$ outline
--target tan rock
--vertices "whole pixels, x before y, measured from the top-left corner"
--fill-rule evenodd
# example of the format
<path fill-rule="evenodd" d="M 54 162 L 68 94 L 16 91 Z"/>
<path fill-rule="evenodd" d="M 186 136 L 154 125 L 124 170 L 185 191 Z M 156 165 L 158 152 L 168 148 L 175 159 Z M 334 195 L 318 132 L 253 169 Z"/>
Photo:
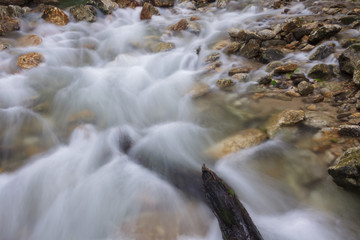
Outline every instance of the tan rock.
<path fill-rule="evenodd" d="M 30 53 L 29 53 L 19 56 L 17 60 L 17 64 L 20 68 L 25 69 L 30 69 L 36 67 L 42 62 L 43 62 L 43 56 L 39 53 L 32 52 Z"/>
<path fill-rule="evenodd" d="M 267 133 L 270 138 L 274 138 L 276 134 L 279 130 L 281 127 L 285 127 L 294 125 L 304 120 L 305 118 L 305 112 L 301 110 L 295 110 L 287 109 L 279 114 L 273 115 L 268 121 L 265 126 Z"/>
<path fill-rule="evenodd" d="M 190 21 L 196 21 L 201 20 L 201 18 L 197 16 L 192 16 L 190 19 Z"/>
<path fill-rule="evenodd" d="M 82 110 L 84 111 L 80 111 L 70 116 L 68 122 L 69 124 L 80 123 L 92 123 L 94 120 L 95 119 L 95 115 L 92 111 L 88 110 Z"/>
<path fill-rule="evenodd" d="M 218 81 L 217 79 L 216 85 L 218 88 L 223 89 L 228 89 L 235 85 L 235 82 L 231 79 L 219 79 Z"/>
<path fill-rule="evenodd" d="M 60 9 L 51 5 L 43 10 L 41 17 L 47 22 L 55 24 L 61 26 L 68 24 L 69 20 L 68 16 Z"/>
<path fill-rule="evenodd" d="M 207 152 L 208 155 L 214 158 L 219 159 L 231 153 L 233 153 L 243 149 L 259 145 L 260 144 L 266 140 L 266 134 L 257 129 L 248 129 L 242 131 L 237 134 L 227 138 L 221 141 L 210 148 Z"/>
<path fill-rule="evenodd" d="M 287 64 L 283 66 L 277 67 L 274 69 L 274 73 L 278 74 L 289 73 L 294 72 L 297 68 L 298 67 L 297 64 Z"/>
<path fill-rule="evenodd" d="M 155 53 L 160 52 L 169 51 L 175 48 L 175 44 L 170 42 L 158 42 L 151 44 L 149 48 L 150 51 Z"/>
<path fill-rule="evenodd" d="M 220 50 L 226 47 L 230 44 L 230 41 L 228 40 L 223 40 L 218 42 L 211 48 L 214 50 Z"/>
<path fill-rule="evenodd" d="M 140 19 L 143 20 L 149 20 L 151 19 L 153 15 L 159 15 L 159 13 L 158 9 L 151 4 L 147 2 L 145 2 L 142 8 L 140 15 Z"/>
<path fill-rule="evenodd" d="M 18 41 L 18 46 L 25 47 L 32 46 L 36 46 L 41 44 L 42 42 L 42 38 L 40 36 L 31 34 L 19 38 Z"/>
<path fill-rule="evenodd" d="M 187 29 L 189 24 L 187 20 L 185 19 L 183 19 L 181 20 L 175 24 L 170 26 L 168 29 L 168 30 L 173 31 L 182 31 Z"/>
<path fill-rule="evenodd" d="M 190 91 L 189 94 L 191 97 L 195 99 L 204 96 L 210 92 L 210 87 L 206 84 L 199 82 L 200 83 L 196 83 Z"/>

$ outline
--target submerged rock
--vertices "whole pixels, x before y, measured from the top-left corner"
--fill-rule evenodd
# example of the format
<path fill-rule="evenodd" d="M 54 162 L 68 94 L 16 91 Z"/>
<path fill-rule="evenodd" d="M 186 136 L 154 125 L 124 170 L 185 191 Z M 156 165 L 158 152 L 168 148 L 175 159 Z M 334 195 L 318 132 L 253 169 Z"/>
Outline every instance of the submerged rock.
<path fill-rule="evenodd" d="M 114 10 L 119 6 L 116 3 L 110 0 L 90 0 L 85 4 L 90 5 L 92 5 L 99 9 L 102 13 L 106 15 L 111 14 L 113 10 Z"/>
<path fill-rule="evenodd" d="M 31 52 L 33 53 L 29 53 L 19 56 L 17 60 L 17 64 L 20 68 L 25 69 L 30 69 L 36 67 L 42 62 L 43 62 L 43 56 L 39 53 Z"/>
<path fill-rule="evenodd" d="M 32 34 L 21 37 L 21 38 L 18 39 L 18 45 L 22 47 L 35 46 L 40 45 L 42 42 L 42 38 L 40 36 Z"/>
<path fill-rule="evenodd" d="M 354 147 L 356 148 L 351 148 L 347 150 L 337 159 L 333 165 L 328 168 L 329 174 L 333 177 L 333 181 L 338 185 L 346 189 L 360 190 L 360 147 Z"/>
<path fill-rule="evenodd" d="M 265 141 L 267 137 L 266 134 L 261 131 L 257 129 L 249 129 L 241 131 L 237 134 L 227 138 L 218 143 L 210 148 L 207 152 L 210 156 L 214 158 L 219 159 L 231 153 L 233 153 L 242 149 L 248 148 L 251 147 L 256 146 Z"/>
<path fill-rule="evenodd" d="M 170 42 L 156 42 L 158 43 L 154 43 L 150 45 L 150 51 L 155 53 L 160 52 L 169 51 L 175 48 L 175 44 Z"/>
<path fill-rule="evenodd" d="M 70 13 L 76 21 L 80 21 L 95 22 L 96 20 L 96 10 L 94 6 L 88 5 L 82 5 L 82 4 L 70 8 Z"/>
<path fill-rule="evenodd" d="M 231 79 L 219 79 L 218 81 L 217 79 L 216 85 L 218 88 L 226 90 L 224 89 L 228 89 L 235 85 L 235 82 Z"/>
<path fill-rule="evenodd" d="M 47 6 L 43 11 L 41 17 L 42 18 L 47 22 L 55 24 L 61 26 L 68 24 L 69 20 L 68 16 L 60 9 L 56 7 L 52 6 Z"/>
<path fill-rule="evenodd" d="M 217 0 L 216 3 L 217 8 L 225 8 L 228 4 L 230 1 L 231 0 Z"/>
<path fill-rule="evenodd" d="M 187 20 L 185 19 L 183 19 L 181 20 L 175 24 L 170 26 L 168 29 L 168 30 L 177 32 L 178 31 L 182 31 L 187 29 L 189 24 Z"/>
<path fill-rule="evenodd" d="M 339 32 L 342 29 L 341 26 L 337 25 L 326 25 L 314 31 L 313 30 L 309 37 L 309 43 L 312 44 L 316 44 L 325 39 L 327 39 L 333 36 Z"/>
<path fill-rule="evenodd" d="M 146 2 L 145 2 L 142 8 L 140 15 L 140 19 L 143 20 L 147 20 L 151 19 L 153 15 L 159 15 L 159 13 L 158 9 L 151 4 Z"/>
<path fill-rule="evenodd" d="M 277 132 L 283 127 L 287 127 L 292 126 L 301 122 L 305 119 L 305 114 L 303 110 L 296 110 L 288 109 L 278 114 L 277 114 L 270 118 L 266 124 L 265 128 L 266 128 L 267 133 L 270 138 L 274 138 Z"/>

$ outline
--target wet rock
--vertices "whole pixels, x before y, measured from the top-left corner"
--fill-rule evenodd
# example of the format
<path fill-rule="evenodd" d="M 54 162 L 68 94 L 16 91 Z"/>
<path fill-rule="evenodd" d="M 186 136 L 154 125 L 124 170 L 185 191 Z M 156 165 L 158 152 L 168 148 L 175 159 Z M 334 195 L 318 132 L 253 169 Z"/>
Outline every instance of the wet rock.
<path fill-rule="evenodd" d="M 152 19 L 150 18 L 154 15 L 159 15 L 159 13 L 158 9 L 153 6 L 152 4 L 145 2 L 142 8 L 140 15 L 140 19 L 143 20 L 147 20 Z"/>
<path fill-rule="evenodd" d="M 188 24 L 187 31 L 191 32 L 192 33 L 197 35 L 200 34 L 202 27 L 203 26 L 198 23 L 194 22 L 189 22 Z"/>
<path fill-rule="evenodd" d="M 330 79 L 332 76 L 332 70 L 330 66 L 326 64 L 318 64 L 314 66 L 309 70 L 308 76 L 315 79 L 319 79 L 323 80 Z"/>
<path fill-rule="evenodd" d="M 206 70 L 209 71 L 215 70 L 215 71 L 219 72 L 221 71 L 220 68 L 222 64 L 222 62 L 220 61 L 216 61 L 212 63 L 206 67 Z"/>
<path fill-rule="evenodd" d="M 231 0 L 217 0 L 216 3 L 217 8 L 225 8 L 228 4 L 230 1 Z"/>
<path fill-rule="evenodd" d="M 350 38 L 352 39 L 347 39 L 340 41 L 341 45 L 343 48 L 347 48 L 353 44 L 358 43 L 360 43 L 360 39 Z"/>
<path fill-rule="evenodd" d="M 226 48 L 225 50 L 226 54 L 234 54 L 238 53 L 238 52 L 240 49 L 242 45 L 241 43 L 237 42 L 231 42 Z"/>
<path fill-rule="evenodd" d="M 273 61 L 282 59 L 285 55 L 284 54 L 281 50 L 277 49 L 269 48 L 271 49 L 266 49 L 261 51 L 260 57 L 260 61 L 263 63 L 268 63 Z"/>
<path fill-rule="evenodd" d="M 277 74 L 289 73 L 294 72 L 297 68 L 298 67 L 297 64 L 290 63 L 292 64 L 288 64 L 281 66 L 277 67 L 274 69 L 274 73 Z"/>
<path fill-rule="evenodd" d="M 236 67 L 238 68 L 233 68 L 229 70 L 228 75 L 231 76 L 232 76 L 239 73 L 249 73 L 251 69 L 247 67 Z"/>
<path fill-rule="evenodd" d="M 40 36 L 31 34 L 30 35 L 26 35 L 18 39 L 18 46 L 25 47 L 32 46 L 36 46 L 41 44 L 42 42 L 42 38 Z"/>
<path fill-rule="evenodd" d="M 348 149 L 335 161 L 333 165 L 328 168 L 329 174 L 333 177 L 333 181 L 338 185 L 346 189 L 359 190 L 360 188 L 360 171 L 359 173 L 360 165 L 360 147 L 356 147 Z"/>
<path fill-rule="evenodd" d="M 318 94 L 313 96 L 312 96 L 308 98 L 307 98 L 305 102 L 310 103 L 318 103 L 323 101 L 324 100 L 324 96 L 320 94 Z"/>
<path fill-rule="evenodd" d="M 133 9 L 142 5 L 141 2 L 139 2 L 135 0 L 116 0 L 116 2 L 119 6 L 121 8 L 125 8 L 129 7 Z"/>
<path fill-rule="evenodd" d="M 0 36 L 4 36 L 6 33 L 14 31 L 18 31 L 20 28 L 20 24 L 19 20 L 13 18 L 5 17 L 1 19 L 0 20 Z"/>
<path fill-rule="evenodd" d="M 273 39 L 276 35 L 276 34 L 273 30 L 265 29 L 263 30 L 262 30 L 257 33 L 259 36 L 261 40 L 268 40 Z"/>
<path fill-rule="evenodd" d="M 310 83 L 306 81 L 303 81 L 299 83 L 297 87 L 298 87 L 298 92 L 299 90 L 300 95 L 305 96 L 311 94 L 313 92 L 314 88 L 311 83 Z"/>
<path fill-rule="evenodd" d="M 19 6 L 14 5 L 11 5 L 7 6 L 0 6 L 0 13 L 2 16 L 2 18 L 8 17 L 11 18 L 20 18 L 24 15 L 25 11 Z"/>
<path fill-rule="evenodd" d="M 341 23 L 345 25 L 349 25 L 354 22 L 358 20 L 360 20 L 360 17 L 355 15 L 348 15 L 340 18 Z"/>
<path fill-rule="evenodd" d="M 280 46 L 285 46 L 287 44 L 286 41 L 282 40 L 265 40 L 267 41 L 263 41 L 261 45 L 264 49 L 265 48 Z"/>
<path fill-rule="evenodd" d="M 220 53 L 214 52 L 216 53 L 212 53 L 205 58 L 205 62 L 208 63 L 214 62 L 218 60 L 219 58 L 220 60 Z"/>
<path fill-rule="evenodd" d="M 282 31 L 287 32 L 289 32 L 295 29 L 296 27 L 297 29 L 297 27 L 296 23 L 292 22 L 288 22 L 290 23 L 286 23 L 282 28 Z"/>
<path fill-rule="evenodd" d="M 189 24 L 187 20 L 185 19 L 183 19 L 181 20 L 175 24 L 169 27 L 168 30 L 173 31 L 182 31 L 187 29 L 188 28 L 188 24 Z"/>
<path fill-rule="evenodd" d="M 27 4 L 32 1 L 28 0 L 0 0 L 0 5 L 17 5 L 22 6 Z"/>
<path fill-rule="evenodd" d="M 249 42 L 242 46 L 239 52 L 241 56 L 248 58 L 253 58 L 259 55 L 260 49 L 260 41 L 255 39 L 250 39 Z"/>
<path fill-rule="evenodd" d="M 31 52 L 33 53 L 29 53 L 19 56 L 17 60 L 17 64 L 20 68 L 25 69 L 30 69 L 36 67 L 42 62 L 43 62 L 43 56 L 39 53 Z"/>
<path fill-rule="evenodd" d="M 309 37 L 309 43 L 314 44 L 316 44 L 321 41 L 325 39 L 327 39 L 333 36 L 339 32 L 342 29 L 341 26 L 337 25 L 326 25 L 314 31 L 313 30 Z"/>
<path fill-rule="evenodd" d="M 150 45 L 150 51 L 155 53 L 160 52 L 169 51 L 175 48 L 175 44 L 170 42 L 156 42 L 158 43 L 154 43 Z"/>
<path fill-rule="evenodd" d="M 0 51 L 6 49 L 10 47 L 10 44 L 9 43 L 4 41 L 0 41 Z"/>
<path fill-rule="evenodd" d="M 150 0 L 151 4 L 157 7 L 161 7 L 165 8 L 169 7 L 173 7 L 175 3 L 175 0 Z"/>
<path fill-rule="evenodd" d="M 306 111 L 305 114 L 305 119 L 304 124 L 309 127 L 313 128 L 320 129 L 328 127 L 331 127 L 335 125 L 336 118 L 333 113 L 326 112 L 320 111 Z"/>
<path fill-rule="evenodd" d="M 267 65 L 267 66 L 265 71 L 268 72 L 272 72 L 275 68 L 285 65 L 285 63 L 281 61 L 274 61 L 270 63 Z"/>
<path fill-rule="evenodd" d="M 355 69 L 354 71 L 353 78 L 353 82 L 358 85 L 360 85 L 360 62 Z"/>
<path fill-rule="evenodd" d="M 252 39 L 258 40 L 260 39 L 259 35 L 258 35 L 254 32 L 247 30 L 230 29 L 229 32 L 230 37 L 234 39 L 233 40 L 243 41 L 247 43 L 248 42 Z"/>
<path fill-rule="evenodd" d="M 301 28 L 297 28 L 292 32 L 294 37 L 297 41 L 299 41 L 306 35 L 310 34 L 312 30 L 311 29 Z"/>
<path fill-rule="evenodd" d="M 95 22 L 96 20 L 96 10 L 94 6 L 90 5 L 85 5 L 79 4 L 81 5 L 74 6 L 70 8 L 70 13 L 74 19 L 78 22 L 78 21 Z"/>
<path fill-rule="evenodd" d="M 343 125 L 339 126 L 338 134 L 342 136 L 356 137 L 360 137 L 360 126 L 356 125 Z"/>
<path fill-rule="evenodd" d="M 207 152 L 211 157 L 218 159 L 222 158 L 231 153 L 233 153 L 243 149 L 259 145 L 260 144 L 265 141 L 267 137 L 266 134 L 257 129 L 249 129 L 241 131 L 237 134 L 227 138 L 221 141 L 210 148 Z"/>
<path fill-rule="evenodd" d="M 196 99 L 201 97 L 204 96 L 210 92 L 210 87 L 206 84 L 199 82 L 200 83 L 196 83 L 190 91 L 189 94 L 193 99 Z"/>
<path fill-rule="evenodd" d="M 244 73 L 239 73 L 235 74 L 231 77 L 234 79 L 239 81 L 240 82 L 246 82 L 248 79 L 248 74 Z"/>
<path fill-rule="evenodd" d="M 114 10 L 119 6 L 116 3 L 110 0 L 90 0 L 85 4 L 90 5 L 91 5 L 99 9 L 102 13 L 106 15 L 111 14 L 113 10 Z"/>
<path fill-rule="evenodd" d="M 58 25 L 59 26 L 63 26 L 67 24 L 68 24 L 69 20 L 68 16 L 60 9 L 56 7 L 52 6 L 47 6 L 43 11 L 41 17 L 42 18 L 47 22 Z"/>
<path fill-rule="evenodd" d="M 283 127 L 287 127 L 292 126 L 303 121 L 305 118 L 305 112 L 302 110 L 296 110 L 288 109 L 278 114 L 277 114 L 271 117 L 267 122 L 265 127 L 268 135 L 270 138 L 274 138 L 276 134 L 282 126 Z"/>
<path fill-rule="evenodd" d="M 338 60 L 339 62 L 340 70 L 348 74 L 352 75 L 354 72 L 355 68 L 359 62 L 360 60 L 360 43 L 356 43 L 358 44 L 354 44 L 349 47 L 340 55 Z"/>
<path fill-rule="evenodd" d="M 273 80 L 271 76 L 272 75 L 267 75 L 263 77 L 261 77 L 258 81 L 258 83 L 262 85 L 269 85 L 272 81 Z"/>
<path fill-rule="evenodd" d="M 231 79 L 219 79 L 218 81 L 217 79 L 216 86 L 219 88 L 224 90 L 229 89 L 235 85 L 235 82 Z"/>
<path fill-rule="evenodd" d="M 327 43 L 327 44 L 319 46 L 315 51 L 309 58 L 311 60 L 321 60 L 326 58 L 331 55 L 331 54 L 335 52 L 335 44 L 331 43 Z"/>

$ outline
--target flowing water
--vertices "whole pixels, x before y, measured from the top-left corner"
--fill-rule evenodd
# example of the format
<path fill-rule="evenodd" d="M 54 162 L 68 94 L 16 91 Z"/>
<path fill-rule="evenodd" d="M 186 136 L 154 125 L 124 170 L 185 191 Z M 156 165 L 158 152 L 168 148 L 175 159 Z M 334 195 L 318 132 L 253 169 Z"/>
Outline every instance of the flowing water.
<path fill-rule="evenodd" d="M 175 13 L 167 9 L 160 9 L 161 16 L 156 16 L 149 22 L 139 21 L 140 9 L 118 9 L 110 16 L 99 17 L 96 23 L 71 23 L 62 27 L 43 22 L 37 13 L 28 14 L 22 21 L 22 31 L 11 35 L 12 39 L 30 33 L 42 36 L 43 44 L 33 47 L 14 47 L 0 52 L 0 148 L 2 167 L 16 170 L 0 174 L 0 240 L 38 240 L 143 239 L 220 240 L 221 234 L 216 219 L 202 201 L 185 191 L 194 185 L 190 173 L 199 173 L 204 162 L 231 185 L 248 210 L 264 239 L 325 239 L 359 239 L 359 198 L 336 187 L 327 176 L 322 157 L 285 139 L 270 140 L 256 147 L 237 152 L 215 163 L 203 156 L 206 149 L 218 139 L 251 125 L 261 128 L 261 117 L 250 118 L 255 113 L 245 108 L 234 114 L 227 111 L 226 102 L 243 94 L 251 83 L 238 84 L 235 94 L 215 95 L 196 102 L 189 93 L 194 84 L 200 82 L 208 84 L 215 90 L 215 80 L 223 76 L 219 73 L 206 73 L 204 61 L 214 43 L 227 38 L 227 30 L 232 27 L 261 28 L 266 26 L 270 18 L 277 20 L 282 10 L 271 10 L 240 4 L 233 6 L 234 11 L 221 10 L 202 12 L 198 23 L 202 26 L 201 33 L 183 32 L 176 34 L 167 33 L 166 28 L 180 20 L 194 15 L 194 11 L 186 9 L 184 4 L 178 6 Z M 18 55 L 32 51 L 41 53 L 45 60 L 38 68 L 20 71 L 14 66 Z M 177 47 L 170 51 L 154 53 L 146 49 L 160 41 L 173 42 Z M 223 67 L 241 64 L 245 59 L 222 55 Z M 293 7 L 289 14 L 298 15 L 310 13 L 300 4 Z M 181 185 L 174 188 L 174 178 Z M 130 150 L 124 149 L 119 146 L 131 146 Z M 146 158 L 146 164 L 139 164 L 142 160 Z M 254 76 L 263 72 L 261 68 Z"/>

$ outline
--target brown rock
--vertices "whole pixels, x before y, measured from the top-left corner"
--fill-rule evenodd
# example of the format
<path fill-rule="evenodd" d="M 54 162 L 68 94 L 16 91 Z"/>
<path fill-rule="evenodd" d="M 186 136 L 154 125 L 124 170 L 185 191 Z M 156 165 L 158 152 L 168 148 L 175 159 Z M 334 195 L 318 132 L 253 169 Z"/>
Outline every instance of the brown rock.
<path fill-rule="evenodd" d="M 247 148 L 259 145 L 260 144 L 266 140 L 266 134 L 257 129 L 248 129 L 242 131 L 237 134 L 227 138 L 218 143 L 210 148 L 207 152 L 210 156 L 215 158 L 218 159 L 223 157 L 231 153 Z"/>
<path fill-rule="evenodd" d="M 151 4 L 157 7 L 162 7 L 166 8 L 169 7 L 173 7 L 175 3 L 175 0 L 150 0 Z"/>
<path fill-rule="evenodd" d="M 232 76 L 239 73 L 249 73 L 251 69 L 247 67 L 236 67 L 238 68 L 233 68 L 229 70 L 228 75 L 231 76 Z"/>
<path fill-rule="evenodd" d="M 133 9 L 139 6 L 141 6 L 141 3 L 135 0 L 118 0 L 114 1 L 119 5 L 120 8 L 125 8 L 129 7 Z"/>
<path fill-rule="evenodd" d="M 170 26 L 168 29 L 168 30 L 173 31 L 182 31 L 187 29 L 189 24 L 187 20 L 185 19 L 183 19 L 181 20 L 175 24 Z"/>
<path fill-rule="evenodd" d="M 223 89 L 227 89 L 235 85 L 235 82 L 233 80 L 229 79 L 219 79 L 218 81 L 217 79 L 216 85 L 218 88 Z"/>
<path fill-rule="evenodd" d="M 47 22 L 55 24 L 61 26 L 68 24 L 69 20 L 68 16 L 60 9 L 51 5 L 43 10 L 41 17 Z"/>
<path fill-rule="evenodd" d="M 30 69 L 36 67 L 42 62 L 43 62 L 43 57 L 42 55 L 38 53 L 32 52 L 33 53 L 28 53 L 20 56 L 18 57 L 17 64 L 20 68 L 25 69 Z"/>
<path fill-rule="evenodd" d="M 298 67 L 297 64 L 288 64 L 283 66 L 277 67 L 274 69 L 274 73 L 278 74 L 289 73 L 294 72 L 297 68 Z"/>
<path fill-rule="evenodd" d="M 5 17 L 4 18 L 0 18 L 0 36 L 2 36 L 9 32 L 16 31 L 20 29 L 20 25 L 19 20 L 13 18 Z"/>
<path fill-rule="evenodd" d="M 279 130 L 281 127 L 285 127 L 292 126 L 298 123 L 303 121 L 305 118 L 305 112 L 301 110 L 296 110 L 288 109 L 278 114 L 277 114 L 271 117 L 267 122 L 265 126 L 267 133 L 268 134 L 270 138 L 274 138 L 276 134 Z"/>
<path fill-rule="evenodd" d="M 201 20 L 201 18 L 196 16 L 192 16 L 190 19 L 190 21 L 196 21 Z"/>
<path fill-rule="evenodd" d="M 158 9 L 151 4 L 146 2 L 145 2 L 142 8 L 140 15 L 140 19 L 143 20 L 147 20 L 152 19 L 150 18 L 154 15 L 159 15 L 159 13 Z"/>
<path fill-rule="evenodd" d="M 42 38 L 40 36 L 31 34 L 19 38 L 18 41 L 18 45 L 22 47 L 35 46 L 40 45 L 42 42 Z"/>

